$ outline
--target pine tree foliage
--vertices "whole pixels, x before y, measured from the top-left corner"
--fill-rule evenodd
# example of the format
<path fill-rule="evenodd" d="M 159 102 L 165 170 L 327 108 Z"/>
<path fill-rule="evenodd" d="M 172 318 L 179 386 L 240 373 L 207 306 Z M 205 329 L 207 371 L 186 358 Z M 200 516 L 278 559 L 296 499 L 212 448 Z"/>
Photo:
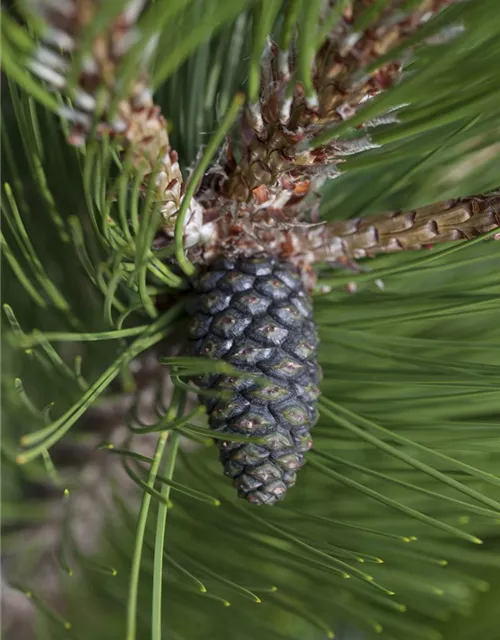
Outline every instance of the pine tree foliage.
<path fill-rule="evenodd" d="M 444 1 L 159 0 L 149 3 L 79 2 L 83 23 L 69 21 L 79 45 L 73 53 L 64 50 L 64 31 L 51 23 L 55 11 L 71 12 L 74 3 L 31 0 L 2 9 L 2 302 L 3 534 L 4 618 L 6 637 L 193 640 L 197 638 L 278 639 L 342 637 L 353 629 L 367 639 L 495 638 L 498 628 L 500 487 L 498 438 L 499 270 L 497 153 L 500 140 L 499 39 L 496 0 Z M 190 379 L 203 373 L 229 372 L 225 363 L 189 357 L 184 350 L 189 275 L 219 251 L 199 250 L 207 238 L 224 253 L 228 216 L 241 214 L 257 241 L 302 248 L 311 259 L 297 261 L 308 275 L 320 339 L 319 358 L 323 376 L 314 444 L 297 485 L 280 505 L 261 509 L 237 500 L 218 463 L 211 431 Z M 398 252 L 391 254 L 356 237 L 367 252 L 323 252 L 311 240 L 324 220 L 330 241 L 366 225 L 380 238 L 390 210 L 404 217 L 416 209 L 445 226 L 447 210 L 461 241 L 408 253 L 397 228 Z M 289 71 L 282 103 L 297 106 L 296 123 L 307 134 L 291 146 L 289 126 L 269 180 L 255 170 L 256 157 L 270 167 L 270 138 L 282 129 L 270 116 L 274 85 L 263 82 L 282 51 L 289 52 Z M 341 109 L 318 79 L 328 35 L 350 36 L 346 57 L 336 50 L 344 91 Z M 104 52 L 97 76 L 89 74 L 89 55 L 99 38 Z M 393 74 L 367 96 L 358 91 L 390 69 Z M 484 221 L 469 234 L 459 225 L 473 219 Z M 277 218 L 275 198 L 288 189 Z M 59 78 L 46 71 L 59 64 Z M 246 192 L 235 189 L 243 175 Z"/>

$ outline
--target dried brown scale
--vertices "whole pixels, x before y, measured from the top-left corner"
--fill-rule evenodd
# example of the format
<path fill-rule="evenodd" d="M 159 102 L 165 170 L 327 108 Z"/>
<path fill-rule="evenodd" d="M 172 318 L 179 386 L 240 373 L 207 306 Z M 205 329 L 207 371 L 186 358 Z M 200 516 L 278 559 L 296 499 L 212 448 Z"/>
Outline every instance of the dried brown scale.
<path fill-rule="evenodd" d="M 353 30 L 358 15 L 367 8 L 367 2 L 354 2 L 316 55 L 313 81 L 318 101 L 317 107 L 307 105 L 301 87 L 296 88 L 289 116 L 285 123 L 280 120 L 281 101 L 276 96 L 283 96 L 288 77 L 280 74 L 276 61 L 278 50 L 275 44 L 271 49 L 271 67 L 276 88 L 274 92 L 263 92 L 259 106 L 264 122 L 264 129 L 256 129 L 249 144 L 244 143 L 243 157 L 239 164 L 228 172 L 228 178 L 221 186 L 221 195 L 232 200 L 251 201 L 253 190 L 263 183 L 270 188 L 270 200 L 283 194 L 283 185 L 278 183 L 280 176 L 288 175 L 293 188 L 295 181 L 290 171 L 299 163 L 302 167 L 341 162 L 347 151 L 346 144 L 336 147 L 335 143 L 323 148 L 323 152 L 306 151 L 298 152 L 297 145 L 314 135 L 322 129 L 353 115 L 366 98 L 372 97 L 393 85 L 401 75 L 402 61 L 392 61 L 365 75 L 363 71 L 392 49 L 414 34 L 425 18 L 451 4 L 453 0 L 424 0 L 409 14 L 403 14 L 397 20 L 397 11 L 408 3 L 401 1 L 392 2 L 382 10 L 377 22 L 358 36 Z M 252 119 L 248 118 L 246 124 L 252 126 Z M 263 89 L 267 86 L 263 80 Z"/>
<path fill-rule="evenodd" d="M 110 118 L 109 107 L 116 96 L 118 70 L 132 42 L 135 29 L 135 17 L 130 18 L 127 13 L 128 8 L 133 7 L 135 14 L 142 3 L 135 0 L 124 4 L 123 13 L 119 14 L 106 32 L 97 34 L 90 49 L 90 62 L 87 60 L 78 78 L 78 89 L 92 98 L 96 98 L 98 90 L 108 90 L 97 127 L 98 135 L 107 135 L 119 140 L 125 151 L 129 149 L 132 167 L 143 176 L 143 186 L 145 190 L 151 177 L 155 176 L 157 196 L 158 201 L 163 203 L 163 213 L 170 224 L 180 205 L 183 180 L 176 154 L 170 147 L 166 121 L 159 106 L 154 104 L 147 73 L 140 71 L 130 86 L 128 95 L 118 102 L 115 114 Z M 99 0 L 72 0 L 58 10 L 53 5 L 40 0 L 38 9 L 45 17 L 48 23 L 69 36 L 72 41 L 72 50 L 77 51 L 88 27 L 102 4 Z M 83 107 L 75 107 L 75 113 L 78 117 L 68 140 L 69 144 L 80 145 L 85 141 L 92 127 L 92 118 Z"/>

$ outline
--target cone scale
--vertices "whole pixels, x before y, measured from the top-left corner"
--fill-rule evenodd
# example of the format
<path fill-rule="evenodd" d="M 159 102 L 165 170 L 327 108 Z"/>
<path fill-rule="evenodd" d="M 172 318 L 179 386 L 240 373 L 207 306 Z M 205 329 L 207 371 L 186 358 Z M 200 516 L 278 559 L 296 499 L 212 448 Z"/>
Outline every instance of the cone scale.
<path fill-rule="evenodd" d="M 303 466 L 306 453 L 312 445 L 310 431 L 317 419 L 316 405 L 320 372 L 317 362 L 318 339 L 312 316 L 311 302 L 294 267 L 269 256 L 259 256 L 254 258 L 222 259 L 214 263 L 200 277 L 190 310 L 192 317 L 189 333 L 195 355 L 226 361 L 235 367 L 241 375 L 209 374 L 196 381 L 201 388 L 210 390 L 210 394 L 200 393 L 200 401 L 206 405 L 211 430 L 228 435 L 228 440 L 217 439 L 224 471 L 232 479 L 239 496 L 254 504 L 273 504 L 284 497 L 288 489 L 295 484 L 297 471 Z M 262 443 L 230 441 L 231 435 L 263 438 Z"/>

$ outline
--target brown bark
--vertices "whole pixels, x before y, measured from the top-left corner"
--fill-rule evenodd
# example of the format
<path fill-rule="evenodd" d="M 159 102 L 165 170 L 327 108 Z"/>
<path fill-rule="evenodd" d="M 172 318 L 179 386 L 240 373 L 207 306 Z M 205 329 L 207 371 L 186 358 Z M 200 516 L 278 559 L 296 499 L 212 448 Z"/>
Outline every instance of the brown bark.
<path fill-rule="evenodd" d="M 288 259 L 303 267 L 315 263 L 339 261 L 366 257 L 384 253 L 425 248 L 435 244 L 470 239 L 500 228 L 500 190 L 487 195 L 445 201 L 406 212 L 392 211 L 367 217 L 314 225 L 290 225 L 265 211 L 260 219 L 251 219 L 243 212 L 236 216 L 228 214 L 216 221 L 216 232 L 209 244 L 191 249 L 190 259 L 199 263 L 209 262 L 220 255 L 229 255 L 233 252 L 250 255 L 261 252 L 271 252 L 284 259 Z"/>
<path fill-rule="evenodd" d="M 391 212 L 345 221 L 332 222 L 321 227 L 317 231 L 304 229 L 299 232 L 294 232 L 296 245 L 300 253 L 313 253 L 315 262 L 321 262 L 343 258 L 361 258 L 382 253 L 428 248 L 436 244 L 471 239 L 500 228 L 500 191 L 486 196 L 479 196 L 442 202 L 406 212 Z"/>

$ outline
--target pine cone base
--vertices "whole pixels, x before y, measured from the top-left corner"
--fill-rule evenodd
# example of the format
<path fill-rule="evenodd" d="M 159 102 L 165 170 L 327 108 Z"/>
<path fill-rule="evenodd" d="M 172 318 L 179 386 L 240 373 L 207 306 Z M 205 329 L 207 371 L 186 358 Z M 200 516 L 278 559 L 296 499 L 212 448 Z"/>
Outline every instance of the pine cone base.
<path fill-rule="evenodd" d="M 305 453 L 313 446 L 310 431 L 317 419 L 316 401 L 319 395 L 320 370 L 317 361 L 318 340 L 310 300 L 294 267 L 269 256 L 260 256 L 252 258 L 222 259 L 214 263 L 199 279 L 190 310 L 192 319 L 189 332 L 195 354 L 229 362 L 240 372 L 251 376 L 208 374 L 196 380 L 201 388 L 210 390 L 210 394 L 200 393 L 200 401 L 206 405 L 211 429 L 223 434 L 263 438 L 264 443 L 217 440 L 225 474 L 231 477 L 240 497 L 254 504 L 273 504 L 284 497 L 288 489 L 295 484 L 297 471 L 303 466 Z"/>

